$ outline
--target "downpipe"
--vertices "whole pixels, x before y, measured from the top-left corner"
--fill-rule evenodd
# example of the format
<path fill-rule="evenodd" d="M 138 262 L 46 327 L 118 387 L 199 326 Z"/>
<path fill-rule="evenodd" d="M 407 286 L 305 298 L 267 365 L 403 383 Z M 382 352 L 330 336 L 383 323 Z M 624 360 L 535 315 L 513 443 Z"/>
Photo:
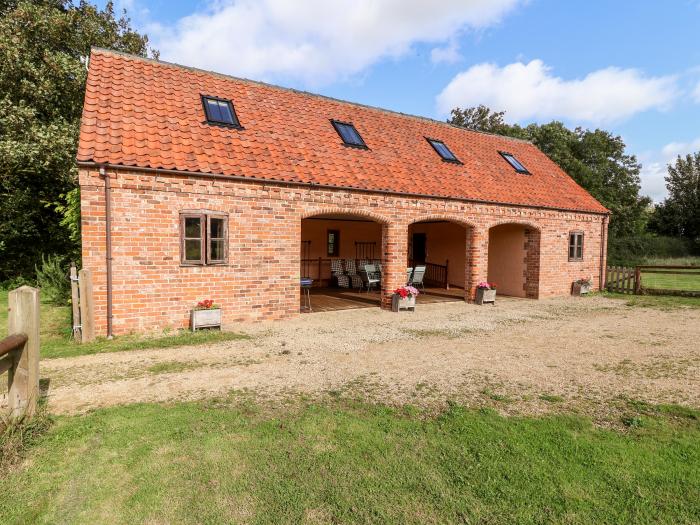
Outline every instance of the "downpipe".
<path fill-rule="evenodd" d="M 100 167 L 99 172 L 100 176 L 104 178 L 105 219 L 105 241 L 106 251 L 105 255 L 106 269 L 107 305 L 107 339 L 113 339 L 113 298 L 112 255 L 111 214 L 111 181 L 104 167 Z"/>

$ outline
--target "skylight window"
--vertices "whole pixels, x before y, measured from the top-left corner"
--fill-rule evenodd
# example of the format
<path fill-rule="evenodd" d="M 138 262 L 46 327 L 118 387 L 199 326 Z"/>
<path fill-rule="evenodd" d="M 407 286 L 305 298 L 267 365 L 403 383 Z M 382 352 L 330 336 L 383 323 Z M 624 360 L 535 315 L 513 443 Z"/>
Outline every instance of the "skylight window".
<path fill-rule="evenodd" d="M 331 120 L 331 122 L 338 134 L 339 134 L 345 145 L 360 148 L 367 148 L 365 143 L 354 126 L 353 124 Z"/>
<path fill-rule="evenodd" d="M 445 144 L 445 143 L 439 140 L 427 138 L 428 141 L 435 150 L 444 161 L 456 163 L 461 163 L 452 152 Z"/>
<path fill-rule="evenodd" d="M 240 127 L 240 124 L 235 113 L 233 106 L 230 100 L 222 99 L 209 96 L 202 96 L 202 101 L 204 108 L 207 121 L 210 124 L 220 125 L 234 127 Z"/>
<path fill-rule="evenodd" d="M 524 165 L 517 160 L 514 155 L 506 152 L 499 152 L 500 154 L 518 173 L 529 174 L 529 172 L 524 166 Z"/>

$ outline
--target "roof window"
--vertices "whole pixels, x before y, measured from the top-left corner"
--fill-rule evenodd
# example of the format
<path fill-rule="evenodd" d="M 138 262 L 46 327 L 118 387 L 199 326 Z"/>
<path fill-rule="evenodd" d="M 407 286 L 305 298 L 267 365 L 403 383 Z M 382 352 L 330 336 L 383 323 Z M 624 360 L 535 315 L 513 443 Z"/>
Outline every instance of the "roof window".
<path fill-rule="evenodd" d="M 331 122 L 337 132 L 343 141 L 344 145 L 359 148 L 367 149 L 367 146 L 353 124 L 331 120 Z"/>
<path fill-rule="evenodd" d="M 231 101 L 229 100 L 203 95 L 202 98 L 202 102 L 205 112 L 207 123 L 212 124 L 239 128 L 241 127 Z"/>
<path fill-rule="evenodd" d="M 525 174 L 529 174 L 529 172 L 524 166 L 524 165 L 517 160 L 514 155 L 506 152 L 499 152 L 502 157 L 514 168 L 516 172 Z"/>
<path fill-rule="evenodd" d="M 442 141 L 435 139 L 426 138 L 431 145 L 443 160 L 449 162 L 457 163 L 461 163 L 447 146 Z"/>

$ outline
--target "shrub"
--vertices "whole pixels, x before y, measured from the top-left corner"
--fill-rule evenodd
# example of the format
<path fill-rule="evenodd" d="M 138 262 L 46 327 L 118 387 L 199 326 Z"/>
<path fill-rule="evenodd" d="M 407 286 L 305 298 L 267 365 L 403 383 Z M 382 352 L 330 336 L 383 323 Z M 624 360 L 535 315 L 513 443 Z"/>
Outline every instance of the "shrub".
<path fill-rule="evenodd" d="M 71 296 L 71 286 L 69 277 L 68 266 L 63 256 L 51 255 L 45 258 L 42 254 L 42 261 L 41 268 L 36 267 L 37 283 L 44 296 L 48 301 L 58 305 L 64 305 L 68 304 Z"/>
<path fill-rule="evenodd" d="M 22 276 L 18 276 L 0 283 L 0 290 L 5 290 L 10 291 L 20 287 L 24 285 L 34 286 L 37 284 Z"/>
<path fill-rule="evenodd" d="M 700 246 L 688 239 L 675 237 L 645 235 L 641 236 L 622 238 L 610 238 L 608 242 L 608 264 L 632 266 L 641 264 L 651 257 L 660 259 L 689 257 L 698 253 Z"/>

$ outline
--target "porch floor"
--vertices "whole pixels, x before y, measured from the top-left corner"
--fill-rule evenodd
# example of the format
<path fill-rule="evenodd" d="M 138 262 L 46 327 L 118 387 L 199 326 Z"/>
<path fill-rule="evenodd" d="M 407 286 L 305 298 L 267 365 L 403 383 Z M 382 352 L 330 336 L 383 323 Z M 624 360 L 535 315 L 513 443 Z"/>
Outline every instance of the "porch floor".
<path fill-rule="evenodd" d="M 319 288 L 310 288 L 311 306 L 313 312 L 322 312 L 361 308 L 376 307 L 380 306 L 380 291 L 369 292 L 337 288 Z M 427 287 L 417 298 L 417 304 L 424 304 L 459 301 L 463 300 L 465 290 L 455 287 L 448 289 Z M 300 307 L 304 307 L 304 299 L 302 295 Z"/>

